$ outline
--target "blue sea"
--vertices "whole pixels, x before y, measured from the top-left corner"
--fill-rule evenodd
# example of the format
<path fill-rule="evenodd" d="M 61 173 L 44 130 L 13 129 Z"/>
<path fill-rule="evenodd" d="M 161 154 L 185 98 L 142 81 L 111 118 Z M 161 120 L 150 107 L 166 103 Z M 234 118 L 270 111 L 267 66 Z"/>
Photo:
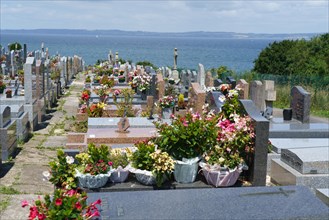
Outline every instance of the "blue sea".
<path fill-rule="evenodd" d="M 21 44 L 27 44 L 28 51 L 41 50 L 41 43 L 44 42 L 45 47 L 48 47 L 50 55 L 60 54 L 62 56 L 70 56 L 77 55 L 82 57 L 87 65 L 94 65 L 98 59 L 107 59 L 110 49 L 114 55 L 117 51 L 121 58 L 135 62 L 147 60 L 159 67 L 164 66 L 172 67 L 174 60 L 173 56 L 174 48 L 178 49 L 177 67 L 187 69 L 197 69 L 199 63 L 204 65 L 205 69 L 216 68 L 222 65 L 228 66 L 229 68 L 238 72 L 249 70 L 253 68 L 253 62 L 264 48 L 274 41 L 273 39 L 228 39 L 204 37 L 156 36 L 115 36 L 81 35 L 47 34 L 21 34 L 1 33 L 0 45 L 4 46 L 17 41 Z"/>

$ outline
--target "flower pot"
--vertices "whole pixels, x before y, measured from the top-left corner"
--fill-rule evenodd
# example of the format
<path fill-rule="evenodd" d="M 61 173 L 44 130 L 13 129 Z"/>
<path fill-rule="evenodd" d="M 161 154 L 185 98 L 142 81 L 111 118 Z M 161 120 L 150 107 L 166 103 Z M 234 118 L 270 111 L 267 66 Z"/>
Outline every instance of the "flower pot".
<path fill-rule="evenodd" d="M 121 166 L 120 166 L 116 169 L 111 170 L 111 176 L 109 177 L 111 182 L 116 183 L 121 183 L 126 181 L 128 177 L 129 173 L 129 170 L 125 168 L 124 170 Z"/>
<path fill-rule="evenodd" d="M 222 167 L 219 165 L 214 165 L 212 166 L 208 164 L 201 162 L 199 164 L 202 169 L 203 174 L 208 184 L 217 187 L 225 187 L 234 185 L 238 179 L 242 171 L 242 167 L 237 167 L 232 170 Z"/>
<path fill-rule="evenodd" d="M 102 187 L 106 184 L 108 180 L 111 175 L 111 173 L 94 175 L 88 174 L 83 174 L 78 171 L 76 171 L 76 177 L 77 177 L 79 182 L 79 186 L 83 188 L 98 188 Z"/>
<path fill-rule="evenodd" d="M 144 185 L 155 185 L 156 183 L 156 178 L 151 171 L 146 170 L 142 170 L 134 168 L 130 168 L 129 171 L 135 174 L 137 181 Z"/>
<path fill-rule="evenodd" d="M 7 93 L 6 96 L 6 98 L 12 98 L 12 93 Z"/>
<path fill-rule="evenodd" d="M 170 117 L 172 113 L 172 109 L 169 107 L 167 108 L 162 108 L 162 118 L 165 119 L 170 119 Z"/>
<path fill-rule="evenodd" d="M 200 159 L 199 157 L 195 157 L 197 158 L 185 159 L 184 157 L 182 161 L 180 161 L 176 160 L 174 172 L 174 176 L 176 181 L 180 183 L 191 183 L 195 181 L 198 171 L 198 163 Z"/>
<path fill-rule="evenodd" d="M 291 120 L 292 118 L 292 109 L 290 108 L 285 108 L 283 111 L 283 119 L 286 120 Z"/>

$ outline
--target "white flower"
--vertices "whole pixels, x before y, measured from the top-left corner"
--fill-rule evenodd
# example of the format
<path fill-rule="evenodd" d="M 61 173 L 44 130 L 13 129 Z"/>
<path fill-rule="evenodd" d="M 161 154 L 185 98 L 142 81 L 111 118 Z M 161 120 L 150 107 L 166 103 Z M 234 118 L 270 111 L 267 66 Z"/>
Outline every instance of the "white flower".
<path fill-rule="evenodd" d="M 223 101 L 224 103 L 226 99 L 224 95 L 220 95 L 222 96 L 219 96 L 218 100 L 223 103 Z"/>
<path fill-rule="evenodd" d="M 43 177 L 43 181 L 48 181 L 50 178 L 50 172 L 46 171 L 43 171 L 42 173 Z"/>
<path fill-rule="evenodd" d="M 74 162 L 74 158 L 70 156 L 66 156 L 66 162 L 69 164 L 73 164 Z"/>

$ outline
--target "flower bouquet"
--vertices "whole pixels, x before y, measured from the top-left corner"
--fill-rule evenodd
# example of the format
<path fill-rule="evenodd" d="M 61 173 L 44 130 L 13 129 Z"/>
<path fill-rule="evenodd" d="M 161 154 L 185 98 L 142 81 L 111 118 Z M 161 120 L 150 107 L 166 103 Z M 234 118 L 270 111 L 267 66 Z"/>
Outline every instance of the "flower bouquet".
<path fill-rule="evenodd" d="M 78 178 L 80 187 L 91 188 L 98 188 L 104 186 L 107 182 L 111 174 L 110 170 L 111 170 L 112 163 L 109 159 L 109 150 L 108 146 L 104 145 L 97 147 L 92 143 L 88 145 L 87 153 L 86 151 L 75 156 L 78 161 L 78 165 L 76 171 L 76 177 Z"/>
<path fill-rule="evenodd" d="M 151 76 L 150 76 L 147 74 L 139 74 L 141 75 L 134 76 L 133 80 L 132 81 L 132 86 L 133 88 L 136 87 L 142 92 L 148 90 L 150 87 L 151 80 Z"/>
<path fill-rule="evenodd" d="M 0 94 L 2 94 L 3 93 L 5 88 L 6 88 L 6 84 L 1 80 L 0 81 Z"/>

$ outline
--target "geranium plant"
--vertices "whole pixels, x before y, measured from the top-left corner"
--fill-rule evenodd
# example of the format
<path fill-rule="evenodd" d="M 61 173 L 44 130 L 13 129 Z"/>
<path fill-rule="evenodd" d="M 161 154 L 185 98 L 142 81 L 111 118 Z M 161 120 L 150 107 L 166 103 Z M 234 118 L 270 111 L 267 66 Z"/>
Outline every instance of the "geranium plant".
<path fill-rule="evenodd" d="M 80 172 L 84 173 L 88 173 L 92 175 L 105 174 L 109 172 L 111 168 L 112 164 L 112 163 L 109 158 L 109 147 L 106 145 L 101 145 L 98 147 L 94 145 L 96 144 L 92 143 L 88 144 L 88 148 L 87 152 L 83 152 L 75 156 L 78 162 L 78 166 L 77 168 Z"/>
<path fill-rule="evenodd" d="M 72 189 L 77 187 L 77 181 L 75 178 L 75 170 L 76 166 L 74 163 L 74 158 L 71 157 L 64 153 L 65 152 L 61 149 L 57 151 L 57 160 L 56 160 L 49 162 L 50 169 L 50 173 L 46 172 L 44 172 L 44 176 L 57 187 L 62 188 Z"/>
<path fill-rule="evenodd" d="M 97 206 L 102 204 L 100 199 L 88 205 L 87 204 L 87 197 L 86 192 L 81 191 L 72 189 L 71 190 L 63 189 L 56 189 L 52 198 L 50 195 L 46 195 L 43 201 L 40 197 L 31 204 L 27 200 L 22 201 L 22 208 L 29 206 L 30 210 L 28 219 L 34 220 L 57 219 L 72 219 L 85 220 L 90 219 L 94 217 L 100 216 Z"/>
<path fill-rule="evenodd" d="M 91 90 L 85 89 L 82 91 L 81 98 L 81 99 L 83 103 L 87 103 L 89 101 L 91 92 L 89 91 Z"/>

